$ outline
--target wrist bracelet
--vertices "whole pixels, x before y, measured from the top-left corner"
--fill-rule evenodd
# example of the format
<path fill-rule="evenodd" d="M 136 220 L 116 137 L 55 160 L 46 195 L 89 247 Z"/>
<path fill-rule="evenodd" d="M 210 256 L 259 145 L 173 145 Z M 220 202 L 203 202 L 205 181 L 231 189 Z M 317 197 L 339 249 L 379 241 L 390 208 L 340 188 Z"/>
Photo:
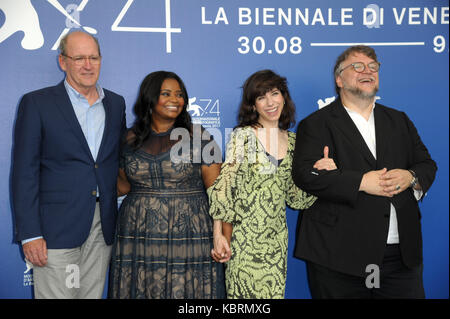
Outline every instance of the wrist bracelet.
<path fill-rule="evenodd" d="M 410 183 L 410 186 L 409 187 L 413 188 L 414 190 L 414 188 L 418 182 L 418 179 L 415 172 L 412 170 L 408 170 L 412 175 L 413 177 Z"/>

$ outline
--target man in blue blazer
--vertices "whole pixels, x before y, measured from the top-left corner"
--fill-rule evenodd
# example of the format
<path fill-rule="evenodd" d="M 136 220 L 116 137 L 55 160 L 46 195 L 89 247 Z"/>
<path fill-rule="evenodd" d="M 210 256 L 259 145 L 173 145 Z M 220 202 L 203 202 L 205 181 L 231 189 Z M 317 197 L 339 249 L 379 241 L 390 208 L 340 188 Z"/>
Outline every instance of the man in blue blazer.
<path fill-rule="evenodd" d="M 13 202 L 15 218 L 15 238 L 22 243 L 25 258 L 34 265 L 34 286 L 35 298 L 101 298 L 113 241 L 117 211 L 117 195 L 116 186 L 118 170 L 120 139 L 126 128 L 124 98 L 97 85 L 101 63 L 101 54 L 97 39 L 84 32 L 77 31 L 68 34 L 60 42 L 59 64 L 66 74 L 65 80 L 57 85 L 32 92 L 24 95 L 19 106 L 15 128 L 12 185 Z"/>

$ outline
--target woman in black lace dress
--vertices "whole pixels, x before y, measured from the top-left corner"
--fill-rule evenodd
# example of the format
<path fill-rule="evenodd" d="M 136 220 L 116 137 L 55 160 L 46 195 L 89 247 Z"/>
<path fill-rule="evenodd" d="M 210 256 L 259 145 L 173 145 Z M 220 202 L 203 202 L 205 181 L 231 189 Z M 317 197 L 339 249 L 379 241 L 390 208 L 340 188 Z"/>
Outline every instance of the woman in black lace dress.
<path fill-rule="evenodd" d="M 139 95 L 134 107 L 136 120 L 133 126 L 128 132 L 121 154 L 118 188 L 120 195 L 128 194 L 120 207 L 115 243 L 113 249 L 110 273 L 109 294 L 110 298 L 224 298 L 225 294 L 222 264 L 214 262 L 210 255 L 213 244 L 213 221 L 208 213 L 209 206 L 206 190 L 214 181 L 220 171 L 221 151 L 211 138 L 196 142 L 193 137 L 200 136 L 207 137 L 208 133 L 198 126 L 192 124 L 187 108 L 188 94 L 182 81 L 175 73 L 159 71 L 148 75 L 141 84 Z"/>

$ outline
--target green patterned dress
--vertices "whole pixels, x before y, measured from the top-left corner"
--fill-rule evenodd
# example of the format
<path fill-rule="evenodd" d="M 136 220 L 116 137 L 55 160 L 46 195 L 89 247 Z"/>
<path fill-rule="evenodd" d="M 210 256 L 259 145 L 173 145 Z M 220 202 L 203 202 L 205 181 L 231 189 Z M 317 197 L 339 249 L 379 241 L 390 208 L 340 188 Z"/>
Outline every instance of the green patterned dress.
<path fill-rule="evenodd" d="M 232 257 L 227 263 L 226 270 L 226 280 L 227 298 L 284 298 L 287 267 L 287 255 L 288 233 L 286 218 L 286 204 L 295 209 L 305 209 L 312 205 L 317 198 L 304 192 L 294 184 L 291 175 L 292 158 L 295 142 L 295 133 L 288 131 L 288 150 L 286 155 L 279 165 L 270 159 L 251 127 L 234 130 L 227 146 L 226 159 L 219 176 L 214 183 L 208 190 L 210 205 L 210 213 L 212 217 L 232 224 L 233 228 L 231 243 Z"/>

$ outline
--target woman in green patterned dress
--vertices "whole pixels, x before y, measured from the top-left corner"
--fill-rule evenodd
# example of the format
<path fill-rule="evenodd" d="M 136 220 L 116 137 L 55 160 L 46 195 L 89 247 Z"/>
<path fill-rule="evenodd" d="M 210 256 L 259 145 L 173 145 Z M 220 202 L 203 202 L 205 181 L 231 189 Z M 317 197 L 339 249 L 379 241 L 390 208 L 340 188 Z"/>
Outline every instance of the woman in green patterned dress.
<path fill-rule="evenodd" d="M 317 198 L 304 192 L 294 184 L 291 175 L 292 156 L 295 143 L 295 133 L 286 131 L 295 124 L 295 107 L 288 90 L 285 78 L 281 77 L 270 70 L 264 70 L 255 73 L 246 80 L 243 87 L 243 94 L 238 117 L 238 125 L 231 135 L 226 151 L 226 160 L 216 181 L 208 190 L 210 205 L 210 213 L 214 220 L 222 220 L 222 229 L 214 228 L 214 249 L 211 253 L 216 261 L 227 262 L 225 276 L 226 280 L 227 298 L 284 298 L 287 267 L 287 255 L 288 233 L 286 221 L 286 204 L 295 209 L 305 209 L 312 205 Z M 322 167 L 331 169 L 334 164 L 332 160 L 325 158 L 319 161 Z M 231 247 L 231 259 L 227 244 L 223 242 L 225 237 Z"/>

